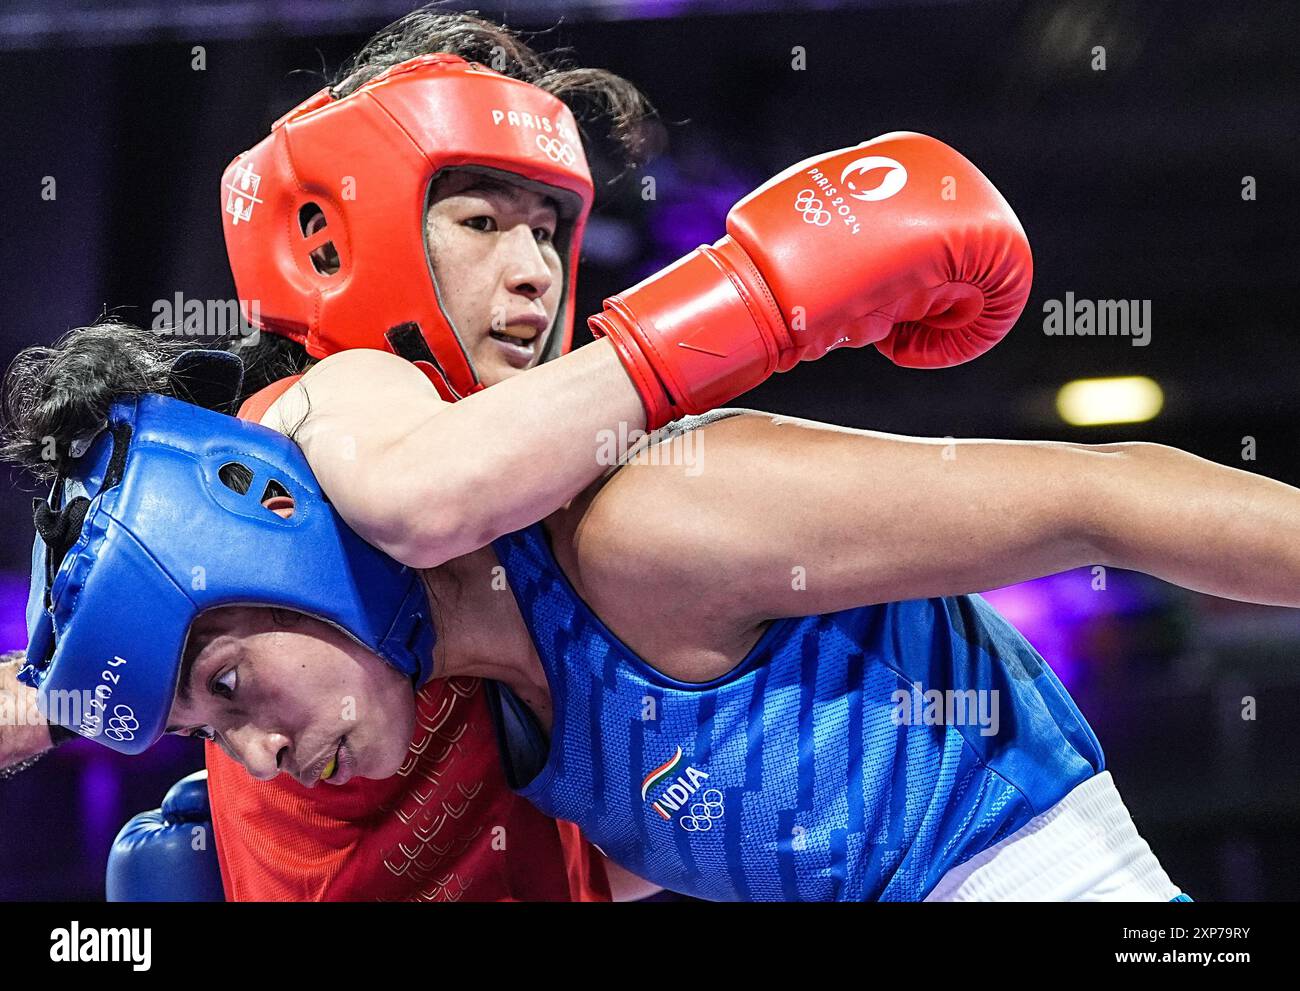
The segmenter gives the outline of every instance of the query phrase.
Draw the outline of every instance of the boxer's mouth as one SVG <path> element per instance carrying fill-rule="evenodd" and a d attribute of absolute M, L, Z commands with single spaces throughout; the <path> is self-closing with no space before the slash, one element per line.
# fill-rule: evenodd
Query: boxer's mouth
<path fill-rule="evenodd" d="M 491 331 L 489 335 L 498 340 L 520 347 L 531 347 L 534 339 L 519 337 L 496 331 Z"/>
<path fill-rule="evenodd" d="M 350 776 L 355 763 L 346 747 L 347 740 L 346 735 L 338 740 L 335 752 L 322 770 L 318 780 L 335 784 L 343 784 Z"/>
<path fill-rule="evenodd" d="M 513 366 L 519 368 L 526 368 L 536 357 L 544 327 L 539 326 L 541 318 L 536 321 L 530 320 L 510 323 L 499 329 L 494 328 L 489 330 L 489 336 L 498 343 L 506 361 Z"/>

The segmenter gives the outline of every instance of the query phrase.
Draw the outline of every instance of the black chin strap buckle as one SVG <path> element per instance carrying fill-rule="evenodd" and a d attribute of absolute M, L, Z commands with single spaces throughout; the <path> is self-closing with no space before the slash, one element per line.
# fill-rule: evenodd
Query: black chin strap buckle
<path fill-rule="evenodd" d="M 456 399 L 465 398 L 451 387 L 450 379 L 432 351 L 417 322 L 406 322 L 392 327 L 385 333 L 385 337 L 394 353 L 414 364 L 427 363 L 436 372 L 448 391 Z"/>

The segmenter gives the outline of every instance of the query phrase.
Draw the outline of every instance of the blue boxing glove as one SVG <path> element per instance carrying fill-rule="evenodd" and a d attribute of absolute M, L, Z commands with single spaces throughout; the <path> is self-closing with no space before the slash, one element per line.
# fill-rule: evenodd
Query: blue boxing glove
<path fill-rule="evenodd" d="M 214 840 L 207 789 L 207 771 L 203 770 L 183 778 L 168 791 L 160 808 L 140 813 L 127 822 L 116 838 L 110 851 L 106 876 L 106 896 L 108 901 L 225 901 Z"/>

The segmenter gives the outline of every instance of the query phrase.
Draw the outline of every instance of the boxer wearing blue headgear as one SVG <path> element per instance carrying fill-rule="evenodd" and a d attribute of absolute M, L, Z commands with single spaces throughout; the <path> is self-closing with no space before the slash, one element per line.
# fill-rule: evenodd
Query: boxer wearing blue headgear
<path fill-rule="evenodd" d="M 55 485 L 48 501 L 36 501 L 37 530 L 28 613 L 29 647 L 21 679 L 38 689 L 43 710 L 82 734 L 125 754 L 138 754 L 162 736 L 178 696 L 189 697 L 182 661 L 193 658 L 199 644 L 186 644 L 201 614 L 224 607 L 247 606 L 289 610 L 329 625 L 355 643 L 353 651 L 336 635 L 328 638 L 337 652 L 378 657 L 399 673 L 407 686 L 423 684 L 432 674 L 434 634 L 426 592 L 419 574 L 367 545 L 343 522 L 323 494 L 300 449 L 283 434 L 172 398 L 147 394 L 114 402 L 104 427 Z M 179 373 L 198 363 L 239 364 L 234 355 L 206 352 L 178 362 Z M 332 758 L 338 747 L 303 756 Z"/>
<path fill-rule="evenodd" d="M 690 423 L 658 443 L 708 439 L 706 472 L 681 453 L 631 463 L 552 517 L 420 577 L 368 550 L 339 522 L 287 439 L 161 396 L 114 403 L 106 427 L 68 474 L 75 485 L 38 511 L 38 528 L 51 549 L 48 609 L 34 609 L 32 667 L 40 688 L 98 689 L 88 728 L 114 748 L 133 753 L 171 720 L 211 719 L 220 739 L 254 774 L 290 773 L 309 786 L 374 755 L 316 730 L 320 687 L 342 694 L 336 673 L 303 661 L 318 630 L 278 650 L 258 641 L 285 635 L 274 610 L 287 607 L 355 640 L 354 661 L 422 672 L 433 643 L 423 587 L 454 605 L 439 644 L 440 674 L 494 671 L 502 752 L 513 784 L 545 813 L 575 821 L 608 856 L 655 883 L 710 899 L 865 900 L 947 896 L 1171 898 L 1179 894 L 1130 822 L 1084 719 L 1035 650 L 977 597 L 963 595 L 873 604 L 890 582 L 972 582 L 926 550 L 924 535 L 946 523 L 881 512 L 884 490 L 859 498 L 882 463 L 922 473 L 931 457 L 920 443 L 741 414 Z M 1031 524 L 1038 502 L 1015 488 L 1014 502 L 950 520 L 1003 568 L 1082 563 L 1089 551 L 1072 527 L 1021 544 L 989 512 Z M 972 477 L 1046 476 L 1096 453 L 1055 448 L 1007 446 L 990 453 L 967 448 L 967 479 L 931 482 L 955 500 Z M 172 700 L 186 637 L 206 607 L 253 606 L 195 661 L 200 698 Z M 992 699 L 993 714 L 938 723 L 890 716 L 914 688 Z M 368 700 L 383 721 L 409 710 L 413 681 L 393 671 L 406 700 Z M 884 576 L 875 552 L 882 540 L 896 547 L 907 578 Z M 787 583 L 785 562 L 808 560 L 809 587 Z M 277 498 L 293 502 L 287 520 L 273 512 Z M 787 526 L 773 530 L 768 522 L 779 507 Z M 222 694 L 227 669 L 238 681 Z"/>
<path fill-rule="evenodd" d="M 1153 445 L 925 441 L 734 411 L 680 425 L 546 519 L 423 573 L 431 601 L 449 605 L 436 645 L 437 674 L 493 677 L 503 753 L 513 784 L 544 813 L 573 820 L 609 856 L 655 883 L 713 899 L 1173 899 L 1178 893 L 1123 808 L 1094 734 L 1037 651 L 971 590 L 1102 560 L 1238 599 L 1300 606 L 1300 562 L 1293 553 L 1300 490 Z M 109 453 L 93 444 L 70 471 L 94 498 L 57 503 L 39 514 L 44 540 L 68 551 L 50 583 L 55 671 L 60 637 L 91 659 L 77 667 L 116 689 L 133 649 L 110 624 L 134 620 L 102 596 L 137 597 L 163 573 L 175 586 L 233 540 L 243 556 L 294 551 L 269 544 L 271 530 L 224 523 L 227 509 L 297 511 L 297 498 L 319 498 L 277 440 L 263 449 L 234 420 L 197 418 L 164 399 L 115 404 L 107 431 L 146 437 L 135 449 L 114 435 Z M 195 659 L 193 699 L 173 701 L 171 719 L 204 725 L 256 776 L 288 771 L 305 784 L 334 779 L 351 752 L 320 703 L 349 698 L 343 665 L 316 664 L 315 645 L 352 644 L 347 663 L 385 669 L 393 694 L 364 698 L 356 715 L 405 747 L 413 682 L 393 669 L 394 618 L 409 589 L 401 570 L 359 555 L 308 551 L 302 580 L 360 596 L 368 620 L 320 592 L 290 593 L 252 561 L 248 587 L 195 595 L 162 583 L 157 636 L 179 664 L 179 629 L 238 603 L 248 606 Z M 248 456 L 251 500 L 223 503 L 221 469 Z M 300 641 L 289 641 L 275 607 L 287 603 L 312 618 Z M 214 528 L 200 540 L 182 529 L 193 503 L 203 504 L 193 521 Z M 369 574 L 382 588 L 373 600 L 350 578 Z M 358 745 L 357 774 L 383 763 Z M 343 530 L 325 528 L 324 548 L 348 545 Z M 108 575 L 117 585 L 61 598 Z M 155 410 L 181 417 L 165 429 L 151 426 Z M 32 650 L 38 667 L 51 651 L 39 637 Z M 1190 547 L 1180 537 L 1195 524 L 1204 536 Z"/>

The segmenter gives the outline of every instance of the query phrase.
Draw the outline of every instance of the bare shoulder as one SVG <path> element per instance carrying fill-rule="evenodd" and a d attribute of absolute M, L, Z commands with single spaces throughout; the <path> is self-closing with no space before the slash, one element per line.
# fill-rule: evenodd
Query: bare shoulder
<path fill-rule="evenodd" d="M 303 421 L 309 412 L 316 416 L 338 413 L 351 416 L 359 412 L 391 409 L 394 401 L 415 396 L 425 401 L 438 398 L 432 383 L 414 364 L 392 353 L 373 349 L 353 349 L 326 357 L 308 369 L 301 379 L 271 406 L 262 420 L 263 424 L 284 432 Z"/>
<path fill-rule="evenodd" d="M 644 656 L 661 657 L 681 644 L 682 634 L 689 631 L 691 643 L 730 646 L 751 625 L 738 592 L 745 587 L 746 556 L 721 521 L 729 514 L 724 495 L 733 486 L 747 486 L 762 469 L 762 459 L 770 455 L 771 414 L 727 410 L 726 414 L 680 423 L 635 447 L 622 467 L 591 486 L 563 510 L 547 519 L 556 557 L 584 599 L 617 635 Z"/>
<path fill-rule="evenodd" d="M 303 377 L 303 381 L 332 382 L 338 379 L 349 379 L 352 386 L 356 386 L 355 376 L 364 376 L 367 382 L 372 379 L 386 383 L 417 383 L 433 388 L 424 374 L 411 362 L 390 352 L 373 349 L 352 349 L 327 356 L 311 367 Z"/>
<path fill-rule="evenodd" d="M 626 562 L 646 567 L 667 556 L 670 545 L 686 543 L 699 516 L 690 510 L 712 496 L 719 483 L 725 484 L 736 460 L 761 459 L 770 448 L 771 415 L 747 410 L 723 410 L 706 416 L 685 418 L 633 445 L 622 464 L 586 490 L 555 518 L 556 530 L 568 539 L 575 563 L 585 574 L 596 575 L 612 567 L 622 571 Z"/>

